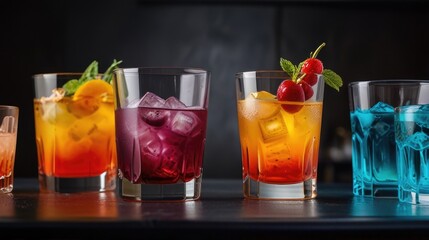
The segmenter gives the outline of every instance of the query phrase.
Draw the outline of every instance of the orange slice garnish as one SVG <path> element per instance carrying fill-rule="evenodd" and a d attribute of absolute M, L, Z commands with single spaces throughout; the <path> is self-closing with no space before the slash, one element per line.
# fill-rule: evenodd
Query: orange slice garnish
<path fill-rule="evenodd" d="M 95 80 L 90 80 L 86 82 L 78 88 L 73 97 L 73 101 L 68 106 L 69 112 L 79 118 L 91 115 L 96 111 L 97 111 L 103 99 L 110 97 L 108 96 L 113 96 L 113 90 L 112 86 L 108 83 L 102 80 L 98 79 L 93 79 Z"/>
<path fill-rule="evenodd" d="M 73 101 L 74 100 L 85 97 L 91 97 L 95 98 L 106 95 L 113 95 L 113 89 L 111 85 L 105 81 L 100 79 L 93 79 L 95 80 L 90 80 L 86 82 L 81 86 L 78 88 L 73 97 Z"/>

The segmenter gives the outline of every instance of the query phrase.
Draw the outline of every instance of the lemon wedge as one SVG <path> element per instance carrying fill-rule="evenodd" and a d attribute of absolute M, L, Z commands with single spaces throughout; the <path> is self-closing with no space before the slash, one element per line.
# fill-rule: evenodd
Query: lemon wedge
<path fill-rule="evenodd" d="M 258 92 L 254 92 L 250 94 L 256 99 L 270 100 L 274 100 L 276 97 L 276 96 L 266 91 L 260 91 Z"/>

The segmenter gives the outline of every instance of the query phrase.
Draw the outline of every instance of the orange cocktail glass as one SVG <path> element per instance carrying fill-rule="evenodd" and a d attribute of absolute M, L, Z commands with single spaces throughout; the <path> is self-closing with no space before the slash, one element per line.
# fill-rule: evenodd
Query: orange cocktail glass
<path fill-rule="evenodd" d="M 309 179 L 317 177 L 317 162 L 319 150 L 319 138 L 321 127 L 322 106 L 321 102 L 308 103 L 304 104 L 302 109 L 297 113 L 288 113 L 281 108 L 281 102 L 266 100 L 256 100 L 252 103 L 257 111 L 270 109 L 273 114 L 267 118 L 259 117 L 248 119 L 245 114 L 241 113 L 238 115 L 239 121 L 240 135 L 240 139 L 242 143 L 242 156 L 247 160 L 242 162 L 245 173 L 251 178 L 265 183 L 286 184 L 300 183 Z M 245 111 L 246 100 L 238 101 L 238 107 L 241 111 Z"/>
<path fill-rule="evenodd" d="M 307 199 L 317 197 L 317 171 L 322 117 L 323 79 L 313 86 L 314 97 L 302 103 L 278 101 L 275 94 L 278 86 L 287 77 L 283 71 L 258 71 L 254 72 L 246 72 L 237 74 L 237 102 L 238 120 L 242 157 L 243 179 L 244 196 L 248 198 L 269 199 Z M 293 106 L 299 106 L 299 112 L 289 112 L 285 110 L 285 106 Z"/>
<path fill-rule="evenodd" d="M 115 186 L 117 166 L 115 136 L 113 89 L 111 85 L 100 79 L 92 79 L 78 89 L 74 95 L 66 96 L 61 86 L 68 80 L 80 77 L 75 74 L 41 74 L 35 76 L 36 94 L 43 97 L 34 98 L 34 105 L 35 123 L 40 189 L 44 191 L 70 192 L 91 191 L 100 191 L 113 190 Z M 48 97 L 49 89 L 52 93 Z"/>

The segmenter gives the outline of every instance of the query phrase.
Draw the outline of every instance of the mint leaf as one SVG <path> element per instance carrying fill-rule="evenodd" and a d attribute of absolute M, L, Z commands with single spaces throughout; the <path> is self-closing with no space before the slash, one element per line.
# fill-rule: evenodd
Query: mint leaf
<path fill-rule="evenodd" d="M 88 80 L 93 79 L 98 75 L 98 62 L 94 60 L 86 69 L 79 80 L 79 82 L 83 83 L 84 82 Z"/>
<path fill-rule="evenodd" d="M 105 72 L 103 75 L 103 80 L 104 80 L 109 83 L 111 83 L 113 76 L 113 74 L 112 74 L 115 69 L 117 69 L 119 64 L 123 62 L 121 61 L 116 61 L 116 59 L 114 59 L 113 63 L 111 65 Z"/>
<path fill-rule="evenodd" d="M 79 86 L 81 85 L 77 79 L 71 79 L 73 80 L 69 80 L 66 84 L 63 85 L 63 89 L 65 90 L 65 95 L 68 96 L 74 94 Z"/>
<path fill-rule="evenodd" d="M 296 66 L 292 64 L 293 63 L 285 59 L 281 58 L 280 59 L 280 65 L 283 70 L 284 71 L 291 77 L 293 78 L 296 72 L 298 72 Z"/>
<path fill-rule="evenodd" d="M 322 73 L 325 83 L 329 86 L 333 88 L 338 91 L 339 91 L 339 89 L 343 84 L 342 78 L 337 74 L 333 71 L 329 69 L 324 69 Z"/>
<path fill-rule="evenodd" d="M 295 65 L 296 70 L 292 78 L 293 81 L 298 80 L 296 81 L 300 80 L 298 78 L 299 75 L 299 78 L 303 78 L 305 75 L 305 74 L 303 75 L 301 71 L 302 66 L 304 62 L 300 62 L 297 68 Z"/>

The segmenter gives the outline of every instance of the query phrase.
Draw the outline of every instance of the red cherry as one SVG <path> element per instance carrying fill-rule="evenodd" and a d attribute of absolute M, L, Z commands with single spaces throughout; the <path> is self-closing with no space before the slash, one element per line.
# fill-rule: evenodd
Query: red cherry
<path fill-rule="evenodd" d="M 314 94 L 314 92 L 312 88 L 307 82 L 303 81 L 301 81 L 300 84 L 304 92 L 305 98 L 305 100 L 307 100 L 311 98 Z"/>
<path fill-rule="evenodd" d="M 309 84 L 307 85 L 313 86 L 317 83 L 318 79 L 317 75 L 313 73 L 308 73 L 310 74 L 306 74 L 302 79 L 302 81 L 306 82 L 307 83 Z"/>
<path fill-rule="evenodd" d="M 284 80 L 279 86 L 277 92 L 277 99 L 280 101 L 300 102 L 304 102 L 305 100 L 305 96 L 303 88 L 298 84 L 294 82 L 291 80 Z M 290 113 L 294 113 L 299 111 L 302 107 L 302 105 L 298 104 L 297 105 L 289 104 L 282 104 L 282 108 L 286 111 Z"/>
<path fill-rule="evenodd" d="M 315 85 L 316 84 L 318 79 L 316 74 L 321 74 L 323 71 L 323 66 L 322 62 L 318 59 L 314 58 L 309 58 L 304 61 L 304 62 L 301 69 L 301 72 L 306 74 L 303 78 L 302 80 L 306 82 L 311 86 Z"/>
<path fill-rule="evenodd" d="M 315 58 L 309 58 L 304 61 L 304 62 L 301 69 L 301 72 L 309 74 L 310 73 L 312 73 L 321 74 L 323 70 L 323 64 L 319 59 Z"/>

